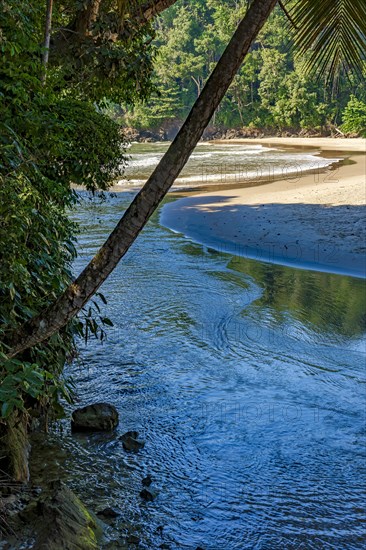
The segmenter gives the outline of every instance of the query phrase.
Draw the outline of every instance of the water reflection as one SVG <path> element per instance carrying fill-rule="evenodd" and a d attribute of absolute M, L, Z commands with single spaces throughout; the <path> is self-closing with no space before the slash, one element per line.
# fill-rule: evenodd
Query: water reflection
<path fill-rule="evenodd" d="M 359 336 L 365 333 L 366 327 L 366 288 L 364 280 L 325 273 L 317 273 L 258 262 L 239 257 L 233 257 L 228 264 L 229 268 L 252 277 L 263 289 L 262 295 L 252 303 L 258 314 L 264 309 L 270 308 L 274 316 L 280 321 L 291 316 L 305 324 L 312 326 L 313 330 L 329 333 L 334 332 L 347 337 Z"/>

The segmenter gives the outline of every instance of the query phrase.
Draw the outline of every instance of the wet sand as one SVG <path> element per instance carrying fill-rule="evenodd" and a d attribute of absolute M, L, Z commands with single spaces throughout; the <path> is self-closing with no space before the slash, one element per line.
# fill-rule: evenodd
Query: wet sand
<path fill-rule="evenodd" d="M 365 221 L 366 185 L 366 139 L 300 138 L 269 138 L 254 140 L 233 140 L 228 143 L 246 143 L 280 147 L 311 148 L 326 156 L 328 151 L 338 151 L 345 162 L 334 165 L 324 172 L 300 173 L 263 185 L 238 189 L 221 189 L 216 191 L 182 198 L 163 207 L 161 217 L 161 223 L 173 230 L 184 234 L 195 241 L 222 251 L 233 253 L 264 261 L 322 271 L 347 274 L 358 277 L 366 277 L 366 225 Z"/>

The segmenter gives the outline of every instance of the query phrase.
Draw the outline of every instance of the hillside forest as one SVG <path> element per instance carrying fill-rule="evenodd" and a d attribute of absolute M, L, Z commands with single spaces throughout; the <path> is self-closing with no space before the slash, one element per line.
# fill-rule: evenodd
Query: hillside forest
<path fill-rule="evenodd" d="M 288 15 L 278 6 L 252 46 L 246 60 L 213 118 L 212 126 L 221 129 L 245 128 L 266 130 L 269 134 L 289 130 L 293 132 L 342 133 L 366 133 L 366 87 L 353 71 L 342 69 L 334 81 L 329 82 L 327 75 L 319 77 L 318 73 L 306 71 L 306 62 L 309 55 L 299 55 L 293 43 L 293 33 Z M 132 109 L 126 103 L 117 111 L 120 122 L 138 129 L 165 130 L 169 138 L 169 130 L 180 126 L 203 87 L 247 7 L 247 1 L 194 0 L 186 1 L 181 0 L 162 13 L 160 18 L 155 21 L 153 91 L 151 98 Z"/>

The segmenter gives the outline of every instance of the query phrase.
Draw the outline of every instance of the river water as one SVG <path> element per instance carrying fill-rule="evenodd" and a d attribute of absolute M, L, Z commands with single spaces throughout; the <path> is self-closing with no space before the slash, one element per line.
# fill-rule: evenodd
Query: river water
<path fill-rule="evenodd" d="M 68 427 L 49 436 L 42 469 L 38 464 L 33 481 L 57 471 L 94 511 L 111 505 L 122 512 L 106 531 L 112 548 L 136 548 L 125 541 L 132 533 L 140 538 L 140 548 L 203 549 L 207 550 L 266 549 L 362 549 L 366 541 L 365 532 L 365 290 L 363 281 L 353 278 L 276 266 L 221 253 L 193 243 L 161 226 L 157 212 L 134 245 L 101 289 L 109 302 L 102 310 L 114 323 L 104 344 L 92 341 L 82 349 L 81 362 L 71 367 L 81 405 L 102 400 L 114 403 L 120 412 L 120 425 L 116 434 L 71 435 Z M 81 225 L 76 273 L 85 265 L 113 227 L 135 193 L 131 189 L 100 202 L 90 201 L 85 193 L 74 216 Z M 135 428 L 147 444 L 138 454 L 126 454 L 116 436 Z M 146 504 L 139 495 L 144 475 L 152 475 L 158 498 Z"/>
<path fill-rule="evenodd" d="M 320 170 L 330 165 L 337 159 L 333 157 L 328 159 L 311 153 L 305 147 L 302 152 L 286 149 L 266 147 L 256 144 L 222 143 L 200 142 L 192 154 L 186 166 L 173 186 L 173 190 L 185 190 L 192 187 L 214 185 L 239 185 L 269 181 L 277 176 L 298 178 L 305 170 Z M 168 143 L 158 142 L 145 144 L 133 143 L 127 151 L 129 158 L 129 162 L 124 178 L 119 181 L 119 186 L 132 188 L 139 187 L 144 183 L 167 149 Z"/>

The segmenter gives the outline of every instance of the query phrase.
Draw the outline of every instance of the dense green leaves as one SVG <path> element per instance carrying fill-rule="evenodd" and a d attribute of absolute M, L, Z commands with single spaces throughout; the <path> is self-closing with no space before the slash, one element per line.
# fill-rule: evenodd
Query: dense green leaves
<path fill-rule="evenodd" d="M 63 379 L 64 362 L 73 360 L 77 354 L 75 340 L 77 336 L 105 339 L 104 325 L 110 326 L 110 320 L 104 316 L 98 303 L 49 339 L 46 343 L 31 349 L 16 360 L 8 361 L 6 354 L 21 325 L 48 307 L 65 289 L 72 280 L 71 267 L 76 254 L 75 241 L 77 226 L 69 220 L 69 211 L 78 200 L 72 185 L 81 184 L 91 191 L 104 190 L 122 173 L 125 165 L 124 138 L 119 127 L 93 101 L 106 95 L 109 85 L 99 67 L 108 70 L 106 58 L 124 55 L 124 67 L 111 82 L 119 86 L 119 78 L 123 78 L 124 86 L 117 96 L 130 102 L 148 92 L 148 77 L 151 54 L 136 45 L 145 39 L 143 30 L 122 44 L 89 43 L 91 50 L 79 64 L 80 71 L 73 65 L 71 52 L 65 50 L 63 59 L 52 55 L 45 87 L 41 81 L 42 73 L 41 60 L 45 6 L 43 2 L 34 3 L 5 0 L 0 9 L 0 46 L 2 57 L 0 67 L 0 255 L 0 415 L 5 418 L 16 408 L 24 410 L 46 409 L 50 404 L 60 412 L 57 402 L 60 396 L 69 397 L 69 382 Z M 56 3 L 54 27 L 67 25 L 75 16 L 79 3 L 67 1 Z M 141 70 L 143 74 L 138 93 L 135 85 Z M 100 294 L 99 299 L 105 304 L 105 298 Z M 86 48 L 84 41 L 78 48 Z M 98 24 L 105 25 L 103 18 Z"/>
<path fill-rule="evenodd" d="M 340 127 L 341 115 L 352 94 L 360 100 L 365 100 L 365 90 L 355 71 L 340 72 L 337 86 L 307 70 L 314 57 L 313 46 L 299 50 L 294 43 L 294 35 L 298 36 L 283 10 L 278 5 L 258 37 L 216 114 L 212 122 L 217 126 L 227 128 L 244 126 L 265 128 L 274 131 L 282 130 L 299 131 L 304 130 L 329 131 L 333 126 Z M 194 0 L 188 3 L 179 2 L 162 16 L 156 30 L 156 43 L 158 50 L 155 65 L 155 77 L 159 93 L 155 94 L 147 104 L 137 106 L 133 112 L 128 111 L 129 124 L 148 128 L 167 127 L 176 119 L 176 126 L 186 116 L 228 41 L 238 21 L 247 8 L 247 1 Z M 299 29 L 304 29 L 301 19 L 305 4 L 314 4 L 314 11 L 320 3 L 306 0 L 286 3 L 295 19 L 295 10 Z M 353 7 L 348 17 L 339 15 L 337 20 L 342 29 L 346 29 L 350 19 L 360 22 L 359 12 L 355 16 Z M 342 43 L 342 35 L 331 34 L 333 42 L 340 48 Z M 359 49 L 358 68 L 362 67 L 360 60 L 362 41 L 352 47 Z M 338 13 L 339 2 L 332 2 L 334 14 Z M 319 32 L 320 21 L 314 28 L 314 35 Z"/>
<path fill-rule="evenodd" d="M 343 114 L 343 124 L 342 128 L 344 132 L 360 134 L 361 136 L 366 137 L 366 102 L 358 100 L 355 96 L 351 96 L 350 100 L 347 105 Z"/>
<path fill-rule="evenodd" d="M 123 2 L 119 0 L 108 0 L 94 3 L 98 5 L 96 19 L 86 23 L 84 10 L 86 2 L 63 1 L 54 3 L 53 27 L 48 74 L 54 88 L 59 87 L 66 93 L 91 101 L 100 102 L 106 97 L 116 102 L 126 102 L 133 105 L 137 100 L 146 99 L 151 91 L 151 74 L 153 66 L 154 50 L 151 44 L 154 33 L 151 23 L 143 25 L 130 17 L 138 8 L 139 1 Z"/>

